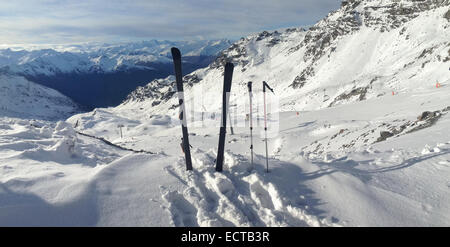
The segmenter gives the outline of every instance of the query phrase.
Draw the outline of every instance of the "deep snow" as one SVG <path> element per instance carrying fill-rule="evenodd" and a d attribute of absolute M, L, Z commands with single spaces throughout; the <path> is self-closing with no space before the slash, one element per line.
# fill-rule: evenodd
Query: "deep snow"
<path fill-rule="evenodd" d="M 181 132 L 177 121 L 164 116 L 150 118 L 110 108 L 73 116 L 65 123 L 38 122 L 37 127 L 29 125 L 27 121 L 2 117 L 1 140 L 1 225 L 187 226 L 447 226 L 450 221 L 450 137 L 447 130 L 450 122 L 449 113 L 444 114 L 434 126 L 369 145 L 358 143 L 347 149 L 332 148 L 347 143 L 349 139 L 329 139 L 344 126 L 359 134 L 374 128 L 377 136 L 384 127 L 379 127 L 381 122 L 395 122 L 393 116 L 414 120 L 424 109 L 431 110 L 444 108 L 450 87 L 446 85 L 440 88 L 430 88 L 425 94 L 389 95 L 379 98 L 316 111 L 280 113 L 280 131 L 278 136 L 269 139 L 270 173 L 265 173 L 264 147 L 260 134 L 255 139 L 256 165 L 252 170 L 249 163 L 249 146 L 248 127 L 234 127 L 235 135 L 227 135 L 224 173 L 214 172 L 218 128 L 212 125 L 190 128 L 194 171 L 186 173 L 183 155 L 179 147 Z M 103 137 L 118 145 L 136 150 L 154 151 L 154 155 L 120 150 L 95 139 L 77 135 L 72 128 L 78 120 L 77 131 Z M 308 151 L 314 141 L 332 140 L 335 145 L 321 154 Z M 124 125 L 122 140 L 119 133 L 118 124 Z"/>
<path fill-rule="evenodd" d="M 170 97 L 173 77 L 157 80 L 157 84 L 136 90 L 123 105 L 112 108 L 101 108 L 56 122 L 5 115 L 0 116 L 0 226 L 450 226 L 450 104 L 450 84 L 448 66 L 448 21 L 443 17 L 449 5 L 423 10 L 414 17 L 403 22 L 397 22 L 383 12 L 386 7 L 372 9 L 395 1 L 365 1 L 354 9 L 346 6 L 331 14 L 309 31 L 296 29 L 275 33 L 263 33 L 240 40 L 222 55 L 234 58 L 236 65 L 231 97 L 233 113 L 242 122 L 234 123 L 234 135 L 227 133 L 224 173 L 217 173 L 214 169 L 219 130 L 222 81 L 221 57 L 208 67 L 194 72 L 186 78 L 187 111 L 194 171 L 185 171 L 184 157 L 180 145 L 181 134 L 175 97 Z M 248 123 L 244 120 L 248 107 L 247 80 L 253 80 L 257 86 L 264 79 L 275 88 L 275 95 L 269 94 L 268 99 L 280 98 L 280 109 L 271 112 L 269 119 L 269 173 L 265 173 L 265 149 L 262 137 L 262 93 L 255 89 L 254 121 L 255 126 L 255 167 L 249 165 L 250 145 Z M 343 31 L 328 43 L 321 45 L 325 35 L 314 41 L 317 34 L 333 34 L 333 30 Z M 207 92 L 197 105 L 191 102 L 196 92 Z M 406 6 L 423 3 L 402 0 L 400 4 Z M 321 50 L 318 54 L 311 49 L 316 43 Z M 380 27 L 374 27 L 371 22 L 381 21 Z M 207 118 L 200 120 L 202 112 L 207 113 Z M 363 19 L 353 13 L 362 13 Z"/>

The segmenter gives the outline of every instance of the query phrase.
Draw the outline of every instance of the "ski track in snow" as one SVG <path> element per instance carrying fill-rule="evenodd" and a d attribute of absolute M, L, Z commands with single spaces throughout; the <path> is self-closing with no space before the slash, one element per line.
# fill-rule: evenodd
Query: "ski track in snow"
<path fill-rule="evenodd" d="M 203 133 L 213 133 L 216 129 L 202 129 L 203 134 L 192 135 L 192 154 L 194 171 L 186 172 L 184 158 L 179 149 L 179 139 L 170 137 L 179 132 L 179 126 L 157 127 L 156 132 L 164 131 L 163 135 L 155 137 L 145 135 L 143 140 L 130 138 L 121 145 L 139 144 L 137 148 L 155 149 L 154 140 L 167 140 L 161 147 L 166 152 L 158 154 L 139 154 L 112 147 L 97 139 L 77 135 L 69 122 L 52 123 L 41 121 L 30 122 L 18 119 L 4 119 L 0 126 L 1 168 L 2 176 L 0 196 L 1 209 L 0 217 L 6 225 L 37 225 L 166 226 L 325 226 L 352 225 L 444 225 L 450 220 L 446 214 L 450 181 L 444 174 L 450 174 L 450 143 L 447 139 L 428 137 L 433 132 L 419 131 L 376 144 L 356 147 L 350 151 L 328 150 L 325 154 L 315 155 L 303 151 L 298 139 L 309 138 L 314 130 L 328 124 L 329 120 L 309 121 L 307 113 L 300 118 L 291 112 L 285 112 L 279 136 L 269 140 L 269 155 L 270 173 L 265 173 L 264 143 L 260 137 L 255 137 L 255 165 L 252 170 L 249 163 L 249 153 L 241 151 L 249 144 L 247 129 L 235 128 L 236 134 L 228 137 L 226 147 L 223 173 L 215 172 L 216 151 L 209 148 L 218 140 Z M 430 129 L 445 129 L 448 119 L 447 115 Z M 42 216 L 30 214 L 33 207 L 42 208 Z M 102 129 L 95 126 L 91 129 L 95 136 L 101 136 Z M 58 220 L 62 213 L 70 215 L 63 220 Z M 30 197 L 22 201 L 23 191 Z M 13 221 L 20 214 L 27 216 Z M 321 133 L 313 138 L 325 138 Z M 96 214 L 83 214 L 86 210 Z M 68 210 L 73 210 L 74 214 L 68 214 Z M 311 142 L 307 139 L 303 143 Z"/>

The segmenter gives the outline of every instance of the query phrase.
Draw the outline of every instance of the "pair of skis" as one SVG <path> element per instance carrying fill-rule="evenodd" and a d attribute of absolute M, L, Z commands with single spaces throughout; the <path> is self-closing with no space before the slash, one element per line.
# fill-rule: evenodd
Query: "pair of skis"
<path fill-rule="evenodd" d="M 188 170 L 193 170 L 192 164 L 189 141 L 189 136 L 187 127 L 186 112 L 184 101 L 184 95 L 182 75 L 181 64 L 181 54 L 178 48 L 173 47 L 171 51 L 173 59 L 176 79 L 177 90 L 179 99 L 180 111 L 179 115 L 182 126 L 182 147 L 184 154 L 185 152 L 186 168 Z M 223 170 L 224 150 L 225 142 L 227 117 L 229 102 L 229 97 L 231 89 L 232 80 L 234 65 L 228 62 L 225 66 L 224 78 L 223 97 L 222 115 L 219 139 L 219 143 L 217 156 L 216 161 L 216 171 L 220 172 Z"/>
<path fill-rule="evenodd" d="M 263 82 L 264 103 L 264 122 L 265 140 L 266 160 L 266 170 L 267 174 L 269 172 L 268 157 L 268 153 L 267 134 L 267 125 L 266 104 L 266 88 L 270 90 L 273 94 L 274 93 L 273 89 L 264 81 Z M 248 84 L 249 97 L 250 101 L 249 100 L 250 106 L 250 112 L 249 116 L 250 126 L 250 132 L 251 144 L 250 148 L 251 152 L 251 166 L 253 169 L 253 132 L 252 111 L 252 100 L 253 96 L 252 89 L 252 83 L 251 80 Z"/>

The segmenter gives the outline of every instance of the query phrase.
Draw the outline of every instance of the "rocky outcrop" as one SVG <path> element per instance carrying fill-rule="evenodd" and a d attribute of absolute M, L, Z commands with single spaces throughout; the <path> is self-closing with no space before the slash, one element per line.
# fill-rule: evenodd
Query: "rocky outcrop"
<path fill-rule="evenodd" d="M 347 0 L 342 2 L 340 9 L 331 13 L 324 19 L 309 29 L 305 36 L 305 39 L 299 44 L 291 48 L 288 52 L 292 53 L 303 47 L 306 49 L 303 59 L 310 65 L 303 70 L 291 85 L 294 88 L 301 88 L 305 83 L 308 78 L 314 76 L 314 64 L 329 50 L 334 51 L 333 42 L 340 37 L 357 31 L 364 25 L 383 32 L 398 28 L 403 24 L 417 17 L 419 12 L 439 7 L 449 5 L 449 0 L 408 0 L 406 5 L 402 2 L 393 0 L 381 5 L 362 0 Z M 448 11 L 446 15 L 450 15 Z"/>
<path fill-rule="evenodd" d="M 390 130 L 382 131 L 380 133 L 380 137 L 375 141 L 378 142 L 384 141 L 391 137 L 397 136 L 410 133 L 424 129 L 433 126 L 442 116 L 446 114 L 450 111 L 450 106 L 440 110 L 434 111 L 427 111 L 423 112 L 418 116 L 416 121 L 407 121 L 403 123 L 398 127 L 392 126 L 387 125 L 389 124 L 382 124 Z"/>
<path fill-rule="evenodd" d="M 354 97 L 357 97 L 359 101 L 365 100 L 368 89 L 368 87 L 360 87 L 358 88 L 352 89 L 350 92 L 341 94 L 337 97 L 335 99 L 332 103 L 330 103 L 329 107 L 333 106 L 337 104 L 342 101 L 348 100 Z"/>

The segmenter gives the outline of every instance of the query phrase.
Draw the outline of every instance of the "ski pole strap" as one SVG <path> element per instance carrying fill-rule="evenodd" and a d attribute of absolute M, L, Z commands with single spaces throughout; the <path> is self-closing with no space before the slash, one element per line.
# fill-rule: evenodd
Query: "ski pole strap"
<path fill-rule="evenodd" d="M 265 88 L 267 87 L 272 93 L 274 93 L 273 89 L 264 81 L 263 82 L 263 92 L 265 92 Z"/>

